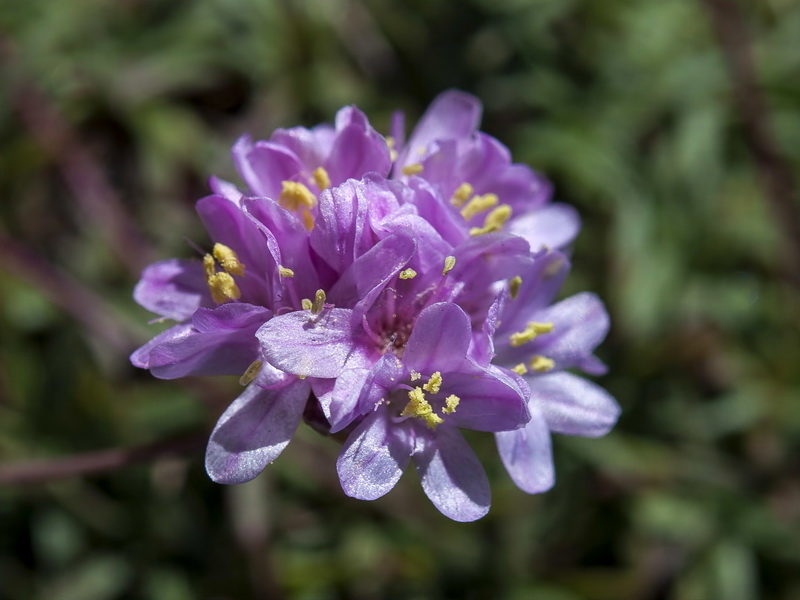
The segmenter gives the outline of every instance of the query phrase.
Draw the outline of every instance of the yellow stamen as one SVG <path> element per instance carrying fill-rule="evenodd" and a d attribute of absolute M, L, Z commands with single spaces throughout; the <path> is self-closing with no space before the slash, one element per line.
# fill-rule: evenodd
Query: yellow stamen
<path fill-rule="evenodd" d="M 525 375 L 528 371 L 527 367 L 522 363 L 519 363 L 511 369 L 513 372 L 519 375 Z"/>
<path fill-rule="evenodd" d="M 553 322 L 545 323 L 533 322 L 532 320 L 523 331 L 511 334 L 509 338 L 512 347 L 518 347 L 535 339 L 538 335 L 548 333 L 552 331 L 554 327 Z"/>
<path fill-rule="evenodd" d="M 534 355 L 529 364 L 532 369 L 537 372 L 542 373 L 547 372 L 553 369 L 555 365 L 554 360 L 540 355 Z"/>
<path fill-rule="evenodd" d="M 302 219 L 304 227 L 310 232 L 314 227 L 314 221 L 313 217 L 311 213 L 308 209 L 303 209 L 302 214 Z"/>
<path fill-rule="evenodd" d="M 426 400 L 423 392 L 420 387 L 416 387 L 408 393 L 409 401 L 401 413 L 401 416 L 417 417 L 425 421 L 429 428 L 435 429 L 437 425 L 443 422 L 443 419 L 438 415 L 434 413 L 430 403 Z"/>
<path fill-rule="evenodd" d="M 422 374 L 416 371 L 412 370 L 410 374 L 410 377 L 411 381 L 416 381 L 420 379 Z"/>
<path fill-rule="evenodd" d="M 290 278 L 294 277 L 295 274 L 293 270 L 289 268 L 281 266 L 279 266 L 279 273 L 281 277 Z"/>
<path fill-rule="evenodd" d="M 255 379 L 258 375 L 261 369 L 263 364 L 261 360 L 256 360 L 251 363 L 239 380 L 240 385 L 246 386 Z"/>
<path fill-rule="evenodd" d="M 398 156 L 398 152 L 394 149 L 391 149 L 391 147 L 389 152 L 390 154 L 390 159 L 393 163 L 394 162 L 397 160 Z"/>
<path fill-rule="evenodd" d="M 465 181 L 456 189 L 451 198 L 451 202 L 455 207 L 459 208 L 465 204 L 473 194 L 473 186 Z"/>
<path fill-rule="evenodd" d="M 566 259 L 560 257 L 551 262 L 546 268 L 543 275 L 543 279 L 548 279 L 553 277 L 559 273 Z"/>
<path fill-rule="evenodd" d="M 460 398 L 458 396 L 451 394 L 445 400 L 446 406 L 442 409 L 442 413 L 447 414 L 451 414 L 455 412 L 457 407 L 460 402 Z"/>
<path fill-rule="evenodd" d="M 216 264 L 214 258 L 211 254 L 205 254 L 203 258 L 203 265 L 205 274 L 207 280 L 211 278 L 214 274 L 216 270 Z"/>
<path fill-rule="evenodd" d="M 324 167 L 320 166 L 314 170 L 312 174 L 314 182 L 321 191 L 330 187 L 331 187 L 331 181 L 328 173 Z"/>
<path fill-rule="evenodd" d="M 396 142 L 393 136 L 385 136 L 385 141 L 387 145 L 390 149 L 394 149 L 396 145 Z"/>
<path fill-rule="evenodd" d="M 403 174 L 409 176 L 416 175 L 423 172 L 424 168 L 422 164 L 418 163 L 414 163 L 405 166 L 401 169 Z"/>
<path fill-rule="evenodd" d="M 496 194 L 485 194 L 483 195 L 474 196 L 460 211 L 465 221 L 468 221 L 478 214 L 496 206 L 499 200 Z"/>
<path fill-rule="evenodd" d="M 312 306 L 311 311 L 314 314 L 319 314 L 323 309 L 326 298 L 326 294 L 322 289 L 318 289 L 315 294 L 315 298 Z"/>
<path fill-rule="evenodd" d="M 417 272 L 411 268 L 407 268 L 399 273 L 399 278 L 404 280 L 408 279 L 412 279 L 417 276 Z"/>
<path fill-rule="evenodd" d="M 484 222 L 484 226 L 480 228 L 471 228 L 469 232 L 471 236 L 476 236 L 499 231 L 512 215 L 512 210 L 509 204 L 503 204 L 493 209 L 487 216 Z"/>
<path fill-rule="evenodd" d="M 520 276 L 516 276 L 509 281 L 509 293 L 512 299 L 516 299 L 518 297 L 522 282 L 522 278 Z"/>
<path fill-rule="evenodd" d="M 446 256 L 444 263 L 444 268 L 442 272 L 443 276 L 447 275 L 454 267 L 457 259 L 453 256 Z"/>
<path fill-rule="evenodd" d="M 282 181 L 282 190 L 279 197 L 279 203 L 285 208 L 292 211 L 296 211 L 302 206 L 308 208 L 312 208 L 316 203 L 316 199 L 313 193 L 303 183 L 291 181 Z"/>
<path fill-rule="evenodd" d="M 312 310 L 313 306 L 313 304 L 311 300 L 307 298 L 305 298 L 301 300 L 301 306 L 303 310 Z"/>
<path fill-rule="evenodd" d="M 218 304 L 222 304 L 230 300 L 236 300 L 240 298 L 241 293 L 232 276 L 226 272 L 216 272 L 208 278 L 208 286 L 213 300 Z"/>
<path fill-rule="evenodd" d="M 440 391 L 443 380 L 441 373 L 439 371 L 435 371 L 431 376 L 428 382 L 423 385 L 423 390 L 432 394 L 436 394 Z"/>
<path fill-rule="evenodd" d="M 224 270 L 232 275 L 242 276 L 244 275 L 245 265 L 239 261 L 237 254 L 229 247 L 220 243 L 215 243 L 213 250 L 213 255 L 220 264 Z"/>

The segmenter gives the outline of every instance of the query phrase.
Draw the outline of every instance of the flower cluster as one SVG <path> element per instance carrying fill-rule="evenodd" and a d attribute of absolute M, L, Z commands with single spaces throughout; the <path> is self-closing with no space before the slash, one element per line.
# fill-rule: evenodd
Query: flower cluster
<path fill-rule="evenodd" d="M 444 515 L 459 521 L 477 520 L 489 510 L 490 490 L 483 468 L 459 430 L 494 432 L 502 462 L 517 485 L 529 494 L 545 491 L 554 484 L 550 432 L 597 437 L 609 431 L 618 417 L 618 405 L 603 389 L 568 370 L 600 374 L 605 366 L 592 354 L 609 329 L 603 304 L 588 292 L 552 303 L 571 265 L 564 252 L 581 227 L 573 207 L 552 202 L 550 184 L 525 165 L 512 163 L 507 147 L 479 130 L 481 105 L 473 96 L 449 90 L 435 100 L 406 141 L 402 115 L 393 119 L 391 136 L 380 136 L 356 107 L 341 108 L 333 125 L 278 130 L 266 142 L 241 137 L 232 154 L 245 189 L 212 177 L 213 194 L 197 202 L 197 210 L 213 242 L 202 259 L 162 261 L 146 268 L 133 296 L 145 309 L 178 322 L 132 354 L 132 363 L 165 380 L 189 375 L 238 374 L 244 390 L 219 419 L 207 447 L 206 468 L 213 481 L 239 484 L 255 477 L 284 450 L 305 414 L 317 429 L 347 436 L 336 465 L 344 493 L 364 500 L 376 499 L 391 490 L 412 461 L 427 496 Z"/>

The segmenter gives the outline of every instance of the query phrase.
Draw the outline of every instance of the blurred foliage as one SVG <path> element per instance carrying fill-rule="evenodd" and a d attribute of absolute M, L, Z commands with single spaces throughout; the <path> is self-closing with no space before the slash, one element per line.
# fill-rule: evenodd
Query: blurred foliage
<path fill-rule="evenodd" d="M 473 436 L 494 485 L 490 516 L 472 525 L 449 522 L 426 501 L 412 472 L 387 497 L 369 504 L 344 497 L 335 477 L 336 443 L 303 429 L 279 460 L 251 484 L 230 488 L 210 484 L 202 468 L 202 450 L 100 475 L 0 489 L 0 600 L 189 600 L 195 598 L 349 598 L 794 600 L 800 591 L 800 296 L 781 274 L 780 226 L 770 210 L 732 98 L 730 77 L 702 2 L 686 0 L 467 0 L 459 3 L 440 0 L 69 0 L 0 1 L 0 232 L 34 257 L 0 256 L 0 456 L 3 461 L 53 457 L 115 446 L 141 444 L 191 431 L 207 431 L 238 389 L 235 380 L 159 381 L 127 364 L 127 354 L 157 330 L 129 297 L 140 267 L 154 259 L 192 254 L 188 240 L 207 243 L 191 204 L 206 193 L 209 174 L 237 179 L 227 151 L 245 130 L 263 138 L 276 127 L 330 120 L 338 106 L 354 102 L 384 131 L 394 108 L 404 108 L 413 122 L 436 93 L 451 86 L 474 92 L 486 103 L 484 129 L 509 144 L 515 156 L 553 179 L 559 200 L 576 204 L 585 219 L 565 294 L 590 288 L 606 299 L 614 331 L 599 352 L 612 369 L 601 381 L 625 409 L 617 429 L 603 440 L 555 439 L 558 483 L 550 493 L 533 498 L 518 491 L 503 472 L 489 436 Z M 742 2 L 777 146 L 796 171 L 800 161 L 800 5 L 790 0 Z"/>

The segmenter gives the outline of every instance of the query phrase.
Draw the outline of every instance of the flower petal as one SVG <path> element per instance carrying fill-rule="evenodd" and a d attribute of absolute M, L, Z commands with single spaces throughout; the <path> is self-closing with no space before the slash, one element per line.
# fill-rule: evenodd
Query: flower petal
<path fill-rule="evenodd" d="M 542 207 L 513 219 L 509 223 L 508 231 L 522 237 L 528 241 L 532 250 L 536 251 L 543 246 L 556 249 L 563 249 L 573 242 L 579 231 L 581 226 L 580 218 L 576 209 L 570 205 L 559 203 L 554 203 Z"/>
<path fill-rule="evenodd" d="M 497 433 L 495 435 L 500 457 L 507 471 L 516 485 L 524 491 L 531 494 L 539 493 L 549 490 L 555 483 L 555 474 L 552 458 L 551 440 L 547 422 L 535 403 L 530 404 L 531 419 L 525 427 L 517 430 Z"/>
<path fill-rule="evenodd" d="M 436 97 L 421 118 L 411 136 L 398 161 L 399 167 L 415 161 L 419 151 L 427 149 L 432 142 L 439 140 L 468 138 L 476 131 L 481 119 L 482 107 L 480 101 L 472 95 L 456 90 L 448 90 Z"/>
<path fill-rule="evenodd" d="M 427 373 L 435 371 L 457 371 L 464 361 L 471 339 L 470 321 L 463 309 L 456 304 L 441 302 L 428 306 L 419 314 L 406 346 L 403 359 L 408 368 Z"/>
<path fill-rule="evenodd" d="M 259 355 L 259 349 L 255 334 L 257 329 L 271 316 L 271 312 L 263 307 L 240 303 L 221 305 L 215 309 L 199 308 L 193 316 L 192 322 L 176 326 L 160 334 L 132 354 L 131 361 L 137 367 L 150 369 L 153 376 L 164 379 L 172 379 L 190 375 L 240 375 Z"/>
<path fill-rule="evenodd" d="M 348 438 L 337 461 L 337 469 L 343 490 L 348 496 L 365 500 L 374 500 L 388 493 L 395 485 L 401 476 L 410 459 L 412 449 L 402 434 L 402 429 L 392 425 L 385 409 L 379 409 L 364 419 Z"/>
<path fill-rule="evenodd" d="M 145 308 L 163 317 L 180 321 L 186 320 L 203 304 L 211 303 L 201 261 L 172 259 L 155 263 L 145 268 L 134 290 L 134 300 Z"/>
<path fill-rule="evenodd" d="M 524 382 L 512 373 L 493 367 L 480 376 L 463 373 L 445 373 L 443 393 L 457 395 L 460 401 L 454 413 L 446 417 L 455 427 L 494 432 L 517 429 L 524 426 L 530 419 L 527 402 L 529 393 Z"/>
<path fill-rule="evenodd" d="M 583 378 L 567 373 L 555 373 L 528 378 L 532 401 L 540 405 L 550 430 L 558 433 L 590 437 L 599 437 L 609 432 L 616 422 L 620 413 L 620 408 L 615 399 L 601 387 Z"/>
<path fill-rule="evenodd" d="M 345 107 L 338 112 L 336 119 L 337 134 L 329 156 L 325 164 L 333 185 L 337 185 L 350 178 L 361 179 L 367 172 L 375 172 L 382 176 L 388 175 L 392 163 L 388 147 L 384 138 L 370 126 L 365 115 L 354 107 Z"/>
<path fill-rule="evenodd" d="M 243 483 L 256 477 L 267 465 L 275 460 L 289 442 L 299 423 L 309 395 L 309 384 L 304 381 L 296 380 L 285 387 L 279 389 L 265 390 L 254 384 L 249 385 L 222 415 L 211 435 L 206 455 L 206 469 L 211 479 L 219 483 L 232 484 Z"/>
<path fill-rule="evenodd" d="M 452 427 L 440 426 L 433 437 L 425 438 L 418 436 L 418 442 L 423 446 L 414 455 L 415 465 L 420 476 L 423 489 L 428 497 L 440 512 L 451 519 L 462 522 L 474 521 L 484 516 L 489 510 L 491 499 L 489 482 L 484 470 L 471 448 L 458 430 Z"/>
<path fill-rule="evenodd" d="M 287 372 L 300 376 L 327 378 L 337 377 L 346 368 L 364 367 L 372 363 L 369 357 L 376 353 L 351 324 L 352 310 L 334 308 L 325 310 L 317 316 L 305 310 L 292 312 L 272 318 L 259 329 L 256 336 L 260 342 L 264 357 L 273 365 Z"/>
<path fill-rule="evenodd" d="M 271 142 L 259 141 L 254 144 L 249 136 L 242 136 L 233 147 L 233 157 L 237 170 L 248 187 L 252 195 L 262 196 L 277 200 L 282 189 L 282 181 L 287 180 L 293 180 L 303 169 L 303 165 L 294 153 L 282 146 Z"/>

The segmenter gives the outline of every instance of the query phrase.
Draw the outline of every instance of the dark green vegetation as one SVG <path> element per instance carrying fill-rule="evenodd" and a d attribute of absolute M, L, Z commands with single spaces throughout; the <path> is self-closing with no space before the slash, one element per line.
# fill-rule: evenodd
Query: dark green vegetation
<path fill-rule="evenodd" d="M 6 464 L 182 438 L 182 451 L 98 474 L 0 488 L 0 600 L 188 600 L 196 598 L 608 600 L 792 600 L 800 597 L 800 300 L 796 230 L 798 200 L 780 184 L 800 163 L 800 7 L 790 0 L 741 1 L 741 20 L 729 5 L 715 30 L 710 2 L 670 0 L 468 0 L 430 0 L 0 1 L 0 461 Z M 203 438 L 239 388 L 234 379 L 161 382 L 127 364 L 127 354 L 159 328 L 129 298 L 140 268 L 151 260 L 194 253 L 186 239 L 208 243 L 191 208 L 212 172 L 235 180 L 227 149 L 244 130 L 265 138 L 274 127 L 330 121 L 339 105 L 357 103 L 384 132 L 393 108 L 402 106 L 413 120 L 436 93 L 455 86 L 480 95 L 486 106 L 484 129 L 509 144 L 517 161 L 527 162 L 555 180 L 558 199 L 577 205 L 585 219 L 565 294 L 588 288 L 602 295 L 612 315 L 613 332 L 599 353 L 612 369 L 600 382 L 620 400 L 624 411 L 617 429 L 604 440 L 555 439 L 558 486 L 539 498 L 519 493 L 503 472 L 489 435 L 473 438 L 493 481 L 494 504 L 488 517 L 471 525 L 449 522 L 426 501 L 411 471 L 392 494 L 373 503 L 350 500 L 338 488 L 334 467 L 338 445 L 304 427 L 278 462 L 251 484 L 230 489 L 210 483 L 202 470 Z M 733 78 L 719 39 L 729 40 L 728 57 L 749 44 L 737 32 L 742 24 L 750 34 L 749 46 L 765 103 L 749 85 L 746 67 Z"/>

